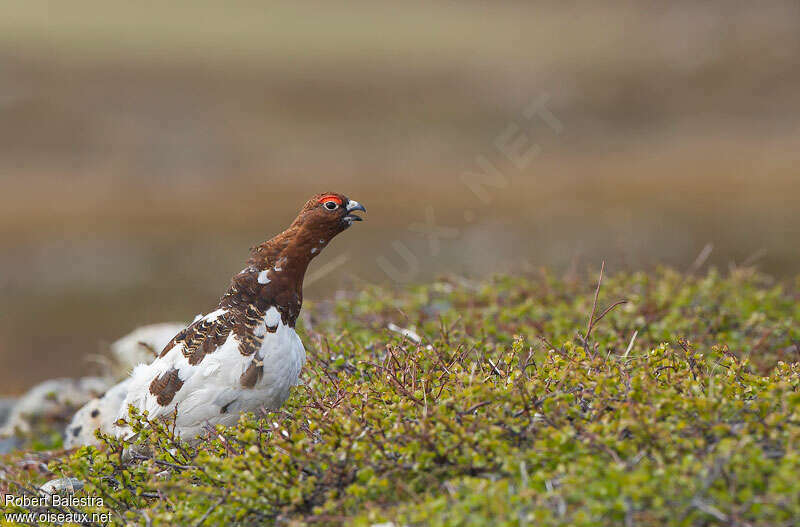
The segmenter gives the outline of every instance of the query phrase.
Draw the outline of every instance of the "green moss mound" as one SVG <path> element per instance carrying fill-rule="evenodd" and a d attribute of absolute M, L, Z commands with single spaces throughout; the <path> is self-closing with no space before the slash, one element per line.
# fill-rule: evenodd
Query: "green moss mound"
<path fill-rule="evenodd" d="M 236 428 L 217 428 L 195 447 L 174 440 L 168 423 L 138 423 L 140 447 L 135 455 L 112 439 L 104 449 L 84 448 L 70 454 L 48 454 L 49 472 L 35 471 L 12 459 L 4 481 L 15 493 L 55 477 L 75 477 L 87 482 L 80 495 L 102 496 L 115 524 L 180 525 L 367 525 L 390 522 L 396 525 L 558 525 L 583 526 L 686 525 L 794 525 L 800 513 L 800 299 L 795 288 L 778 285 L 750 270 L 694 277 L 664 270 L 649 274 L 621 274 L 604 280 L 597 299 L 597 277 L 558 279 L 544 273 L 528 278 L 503 276 L 479 283 L 448 279 L 400 293 L 370 287 L 331 306 L 313 305 L 303 333 L 309 356 L 302 382 L 283 409 L 264 416 L 246 416 Z M 417 331 L 422 342 L 386 329 L 390 323 Z"/>

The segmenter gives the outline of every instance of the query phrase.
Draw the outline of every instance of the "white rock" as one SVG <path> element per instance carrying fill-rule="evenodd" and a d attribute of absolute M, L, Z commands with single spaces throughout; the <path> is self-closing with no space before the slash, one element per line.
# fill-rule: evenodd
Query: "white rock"
<path fill-rule="evenodd" d="M 402 328 L 390 322 L 387 326 L 389 330 L 400 334 L 417 344 L 421 343 L 421 337 L 414 331 L 410 329 Z"/>
<path fill-rule="evenodd" d="M 57 479 L 51 480 L 39 487 L 40 493 L 48 495 L 59 494 L 73 494 L 75 491 L 80 490 L 84 487 L 84 482 L 76 478 L 61 478 Z"/>
<path fill-rule="evenodd" d="M 111 351 L 116 361 L 126 375 L 136 366 L 141 363 L 149 364 L 155 357 L 154 353 L 158 355 L 176 334 L 186 327 L 186 323 L 161 323 L 141 327 L 118 340 L 111 345 Z"/>
<path fill-rule="evenodd" d="M 86 377 L 79 379 L 60 378 L 46 381 L 35 386 L 26 393 L 13 408 L 5 425 L 0 431 L 0 435 L 13 435 L 16 429 L 24 433 L 30 431 L 30 424 L 32 420 L 63 415 L 65 409 L 78 407 L 107 390 L 110 383 L 107 379 L 96 377 Z"/>
<path fill-rule="evenodd" d="M 13 408 L 17 404 L 17 400 L 12 398 L 0 398 L 0 427 L 4 425 L 10 414 Z"/>

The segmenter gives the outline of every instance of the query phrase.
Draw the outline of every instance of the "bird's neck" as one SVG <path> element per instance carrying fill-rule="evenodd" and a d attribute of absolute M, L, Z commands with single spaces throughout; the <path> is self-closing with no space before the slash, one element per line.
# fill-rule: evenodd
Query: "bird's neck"
<path fill-rule="evenodd" d="M 293 225 L 280 234 L 254 248 L 249 263 L 259 270 L 269 270 L 271 275 L 285 274 L 295 284 L 298 289 L 302 291 L 302 283 L 309 264 L 322 250 L 327 245 L 328 240 L 313 235 L 301 226 Z"/>

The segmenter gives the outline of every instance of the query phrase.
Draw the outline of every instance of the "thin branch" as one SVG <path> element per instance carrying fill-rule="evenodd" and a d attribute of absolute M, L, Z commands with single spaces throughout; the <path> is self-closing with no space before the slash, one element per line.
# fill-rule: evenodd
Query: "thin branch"
<path fill-rule="evenodd" d="M 198 527 L 203 524 L 213 511 L 223 503 L 227 497 L 227 492 L 213 505 L 199 518 L 197 522 L 195 522 L 194 527 Z"/>
<path fill-rule="evenodd" d="M 629 300 L 623 299 L 617 301 L 613 304 L 607 308 L 595 319 L 594 323 L 595 325 L 605 317 L 609 313 L 614 309 L 620 305 L 627 304 Z"/>
<path fill-rule="evenodd" d="M 599 278 L 596 290 L 594 297 L 592 309 L 588 324 L 587 331 L 583 339 L 587 341 L 594 325 L 594 318 L 596 310 L 597 303 L 604 273 L 605 261 L 602 261 L 601 268 Z"/>
<path fill-rule="evenodd" d="M 603 311 L 599 316 L 595 317 L 596 310 L 604 273 L 605 262 L 603 261 L 601 266 L 600 275 L 594 297 L 591 314 L 586 332 L 582 339 L 585 346 L 588 350 L 588 342 L 590 335 L 597 323 L 601 320 L 614 309 L 620 305 L 625 304 L 629 301 L 625 299 L 617 301 Z"/>

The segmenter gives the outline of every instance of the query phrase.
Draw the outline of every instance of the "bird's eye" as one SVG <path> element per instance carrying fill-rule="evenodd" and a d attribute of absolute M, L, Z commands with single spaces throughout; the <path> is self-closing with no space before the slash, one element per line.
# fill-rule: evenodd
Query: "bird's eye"
<path fill-rule="evenodd" d="M 336 202 L 332 201 L 328 201 L 324 203 L 324 207 L 329 210 L 333 210 L 337 209 L 338 205 Z"/>

